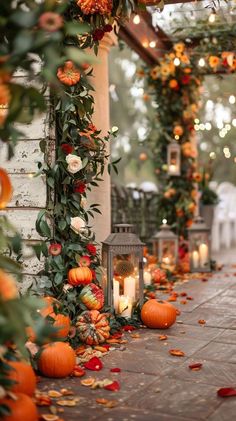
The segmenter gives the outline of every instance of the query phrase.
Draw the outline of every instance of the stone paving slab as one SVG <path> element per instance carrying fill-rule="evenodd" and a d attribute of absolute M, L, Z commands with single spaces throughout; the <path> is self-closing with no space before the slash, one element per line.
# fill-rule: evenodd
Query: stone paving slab
<path fill-rule="evenodd" d="M 221 272 L 216 274 L 206 282 L 199 280 L 193 280 L 176 287 L 177 292 L 186 292 L 195 299 L 184 305 L 180 305 L 181 296 L 174 304 L 182 310 L 175 323 L 171 328 L 163 330 L 156 330 L 144 329 L 137 331 L 140 337 L 135 339 L 128 333 L 124 334 L 129 343 L 123 345 L 123 351 L 119 349 L 119 345 L 114 345 L 115 349 L 103 357 L 104 368 L 99 372 L 87 371 L 86 377 L 107 378 L 119 381 L 121 388 L 119 392 L 110 392 L 102 389 L 92 390 L 81 385 L 79 378 L 72 378 L 59 380 L 43 379 L 39 385 L 40 389 L 47 389 L 71 388 L 80 399 L 77 407 L 65 408 L 62 417 L 65 421 L 186 421 L 202 420 L 219 421 L 236 421 L 236 398 L 223 399 L 216 396 L 219 387 L 236 387 L 236 277 L 232 274 Z M 98 397 L 117 401 L 117 406 L 113 408 L 105 408 L 95 402 Z M 171 356 L 168 351 L 172 348 L 178 348 L 185 352 L 185 357 L 177 357 Z M 202 362 L 204 366 L 198 372 L 188 369 L 189 363 Z M 109 372 L 112 367 L 119 367 L 122 371 L 116 375 Z M 159 340 L 160 334 L 165 334 L 169 337 L 164 341 Z M 158 293 L 159 297 L 167 299 L 169 295 Z M 197 322 L 203 318 L 207 324 L 201 325 Z"/>

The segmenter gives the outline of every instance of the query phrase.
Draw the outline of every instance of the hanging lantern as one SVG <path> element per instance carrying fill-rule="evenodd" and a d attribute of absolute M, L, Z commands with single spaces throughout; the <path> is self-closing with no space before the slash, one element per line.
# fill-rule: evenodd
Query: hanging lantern
<path fill-rule="evenodd" d="M 194 222 L 190 228 L 188 228 L 189 247 L 190 263 L 190 272 L 211 272 L 210 259 L 210 230 L 207 226 L 202 218 L 198 216 L 194 221 Z"/>
<path fill-rule="evenodd" d="M 167 164 L 168 168 L 167 171 L 169 175 L 175 176 L 179 176 L 181 173 L 181 155 L 180 150 L 181 152 L 180 145 L 175 142 L 171 142 L 168 146 L 167 153 Z"/>
<path fill-rule="evenodd" d="M 160 264 L 162 268 L 172 271 L 175 269 L 177 263 L 178 257 L 178 236 L 172 232 L 169 225 L 168 225 L 166 220 L 163 220 L 163 225 L 161 225 L 159 233 L 158 231 L 153 238 L 153 253 L 157 258 L 158 263 Z"/>
<path fill-rule="evenodd" d="M 132 311 L 137 302 L 143 303 L 143 251 L 144 243 L 132 232 L 133 226 L 128 224 L 119 224 L 114 227 L 115 232 L 110 234 L 107 239 L 103 242 L 102 251 L 102 265 L 104 270 L 103 283 L 103 288 L 107 304 L 115 309 L 116 314 L 119 314 L 124 317 L 132 317 Z"/>

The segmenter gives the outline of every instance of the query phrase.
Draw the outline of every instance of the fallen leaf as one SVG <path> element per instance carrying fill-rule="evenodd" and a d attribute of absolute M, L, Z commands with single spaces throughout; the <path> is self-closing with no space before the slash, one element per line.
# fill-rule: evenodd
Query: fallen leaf
<path fill-rule="evenodd" d="M 180 310 L 176 308 L 176 314 L 178 317 L 181 313 L 181 311 Z"/>
<path fill-rule="evenodd" d="M 100 404 L 105 405 L 108 401 L 109 403 L 109 400 L 104 398 L 97 398 L 96 401 L 99 405 Z"/>
<path fill-rule="evenodd" d="M 170 296 L 167 300 L 167 301 L 172 302 L 177 301 L 177 297 L 175 296 Z"/>
<path fill-rule="evenodd" d="M 61 401 L 57 401 L 57 404 L 61 406 L 74 407 L 76 405 L 77 401 L 75 400 L 59 400 Z"/>
<path fill-rule="evenodd" d="M 44 395 L 36 395 L 35 398 L 35 402 L 37 406 L 48 406 L 52 405 L 52 400 L 48 397 L 50 396 Z"/>
<path fill-rule="evenodd" d="M 221 397 L 229 397 L 236 396 L 236 389 L 231 387 L 229 388 L 221 388 L 217 391 L 217 395 Z"/>
<path fill-rule="evenodd" d="M 181 300 L 180 303 L 181 304 L 183 305 L 187 304 L 187 301 L 185 300 Z"/>
<path fill-rule="evenodd" d="M 106 347 L 100 346 L 94 346 L 94 349 L 103 353 L 106 353 L 108 350 Z"/>
<path fill-rule="evenodd" d="M 181 296 L 183 297 L 187 296 L 187 293 L 185 292 L 181 292 L 180 295 Z"/>
<path fill-rule="evenodd" d="M 105 404 L 106 409 L 107 408 L 113 408 L 117 406 L 118 405 L 118 401 L 112 400 L 111 400 L 109 401 Z"/>
<path fill-rule="evenodd" d="M 51 390 L 48 392 L 48 396 L 51 398 L 58 398 L 62 396 L 63 395 L 59 392 L 55 390 Z"/>
<path fill-rule="evenodd" d="M 193 300 L 195 299 L 191 296 L 189 296 L 188 295 L 187 300 Z"/>
<path fill-rule="evenodd" d="M 202 282 L 207 282 L 209 280 L 206 278 L 202 278 Z"/>
<path fill-rule="evenodd" d="M 182 351 L 178 349 L 172 349 L 168 351 L 170 352 L 169 353 L 174 356 L 183 357 L 185 356 L 185 353 Z"/>
<path fill-rule="evenodd" d="M 81 385 L 89 387 L 93 385 L 95 382 L 95 378 L 90 377 L 82 380 L 80 381 Z"/>
<path fill-rule="evenodd" d="M 159 338 L 160 341 L 163 341 L 168 339 L 168 336 L 166 335 L 160 335 Z"/>
<path fill-rule="evenodd" d="M 130 336 L 135 339 L 137 339 L 141 337 L 140 334 L 136 333 L 135 334 L 131 334 Z"/>
<path fill-rule="evenodd" d="M 58 421 L 59 419 L 60 418 L 56 415 L 50 414 L 41 414 L 40 418 L 45 421 Z"/>
<path fill-rule="evenodd" d="M 85 368 L 93 371 L 99 371 L 103 368 L 103 364 L 101 360 L 97 357 L 93 357 L 88 361 L 87 361 L 84 365 Z"/>
<path fill-rule="evenodd" d="M 135 327 L 131 325 L 126 325 L 122 327 L 122 330 L 125 331 L 131 331 L 136 330 L 136 327 Z"/>
<path fill-rule="evenodd" d="M 120 339 L 112 338 L 111 339 L 107 339 L 106 342 L 110 344 L 114 344 L 115 343 L 119 344 L 121 342 Z"/>
<path fill-rule="evenodd" d="M 198 323 L 202 325 L 206 324 L 206 321 L 204 319 L 200 319 L 199 321 L 198 319 Z"/>
<path fill-rule="evenodd" d="M 191 369 L 193 371 L 198 371 L 202 368 L 203 364 L 201 363 L 194 363 L 189 365 L 189 369 Z"/>
<path fill-rule="evenodd" d="M 74 395 L 74 392 L 68 389 L 64 388 L 63 387 L 60 391 L 63 396 L 67 396 Z"/>
<path fill-rule="evenodd" d="M 120 384 L 116 381 L 113 382 L 105 386 L 104 385 L 104 389 L 111 391 L 115 391 L 113 392 L 120 390 Z"/>
<path fill-rule="evenodd" d="M 110 372 L 114 373 L 118 373 L 122 371 L 121 370 L 120 368 L 112 368 L 111 367 Z"/>
<path fill-rule="evenodd" d="M 72 371 L 72 376 L 75 377 L 81 377 L 85 375 L 86 373 L 85 371 L 81 366 L 77 365 L 74 368 L 73 373 Z"/>

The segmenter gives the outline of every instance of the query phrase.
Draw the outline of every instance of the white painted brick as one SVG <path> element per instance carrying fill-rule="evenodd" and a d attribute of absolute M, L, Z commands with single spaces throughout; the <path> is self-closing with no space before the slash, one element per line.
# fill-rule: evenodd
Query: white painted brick
<path fill-rule="evenodd" d="M 15 154 L 13 158 L 9 161 L 7 158 L 8 154 L 8 149 L 6 144 L 0 141 L 0 158 L 1 166 L 8 170 L 8 174 L 19 173 L 34 173 L 38 171 L 37 163 L 38 161 L 43 162 L 44 158 L 44 154 L 40 151 L 39 142 L 38 140 L 33 141 L 29 140 L 20 140 L 15 148 Z"/>
<path fill-rule="evenodd" d="M 49 134 L 49 127 L 47 115 L 44 113 L 41 114 L 36 116 L 30 124 L 25 124 L 17 123 L 16 122 L 15 127 L 24 134 L 20 137 L 23 139 L 29 139 L 33 140 L 46 138 Z"/>
<path fill-rule="evenodd" d="M 7 209 L 6 211 L 2 212 L 7 215 L 10 221 L 18 230 L 21 234 L 23 239 L 30 240 L 42 240 L 42 239 L 37 232 L 35 227 L 35 223 L 39 212 L 39 209 L 31 209 L 20 208 L 16 209 Z"/>
<path fill-rule="evenodd" d="M 11 201 L 7 207 L 30 207 L 37 208 L 37 207 L 41 208 L 46 207 L 46 184 L 44 176 L 33 177 L 29 177 L 29 175 L 19 174 L 11 174 L 11 180 L 13 187 L 13 196 Z"/>

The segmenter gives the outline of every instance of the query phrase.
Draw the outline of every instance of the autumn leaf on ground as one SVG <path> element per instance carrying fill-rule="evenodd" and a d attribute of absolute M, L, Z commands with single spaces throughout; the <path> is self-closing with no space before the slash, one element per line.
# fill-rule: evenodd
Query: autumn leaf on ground
<path fill-rule="evenodd" d="M 77 364 L 74 368 L 73 373 L 72 371 L 72 376 L 75 377 L 81 377 L 85 375 L 85 370 L 81 367 L 78 365 Z"/>
<path fill-rule="evenodd" d="M 187 296 L 187 300 L 193 300 L 195 299 L 191 296 Z"/>
<path fill-rule="evenodd" d="M 223 397 L 229 397 L 236 396 L 236 389 L 234 388 L 220 388 L 217 392 L 218 396 Z"/>
<path fill-rule="evenodd" d="M 87 361 L 84 365 L 85 368 L 93 371 L 99 371 L 103 368 L 103 364 L 101 360 L 97 357 L 93 357 L 88 361 Z"/>
<path fill-rule="evenodd" d="M 92 377 L 81 380 L 81 385 L 89 387 L 93 385 L 95 382 L 95 378 L 90 378 Z"/>
<path fill-rule="evenodd" d="M 111 391 L 115 391 L 113 392 L 120 390 L 120 386 L 119 382 L 115 381 L 111 383 L 105 386 L 104 385 L 104 389 Z"/>
<path fill-rule="evenodd" d="M 130 336 L 135 339 L 137 339 L 141 337 L 140 334 L 136 333 L 135 334 L 131 334 Z"/>
<path fill-rule="evenodd" d="M 118 373 L 122 371 L 121 370 L 120 368 L 112 368 L 111 367 L 110 372 L 114 373 Z"/>
<path fill-rule="evenodd" d="M 61 401 L 57 401 L 57 404 L 61 406 L 73 407 L 76 406 L 77 401 L 75 400 L 59 400 Z"/>
<path fill-rule="evenodd" d="M 175 296 L 170 296 L 167 300 L 167 301 L 172 302 L 177 301 L 177 297 Z"/>
<path fill-rule="evenodd" d="M 207 322 L 203 319 L 199 319 L 201 320 L 198 320 L 198 323 L 201 325 L 207 324 L 205 323 Z"/>
<path fill-rule="evenodd" d="M 183 357 L 185 356 L 185 353 L 182 351 L 178 349 L 172 349 L 168 351 L 170 352 L 169 353 L 174 356 Z"/>
<path fill-rule="evenodd" d="M 168 336 L 166 335 L 159 335 L 159 340 L 162 341 L 163 341 L 168 339 Z"/>
<path fill-rule="evenodd" d="M 185 300 L 181 300 L 180 303 L 181 304 L 183 305 L 187 304 L 187 301 Z"/>
<path fill-rule="evenodd" d="M 203 364 L 201 363 L 194 363 L 189 365 L 189 369 L 191 369 L 193 371 L 198 371 L 202 368 Z"/>
<path fill-rule="evenodd" d="M 59 419 L 60 418 L 56 415 L 52 414 L 41 414 L 40 419 L 46 421 L 58 421 Z"/>
<path fill-rule="evenodd" d="M 182 292 L 181 291 L 180 296 L 185 297 L 187 296 L 187 293 L 186 292 Z"/>
<path fill-rule="evenodd" d="M 45 395 L 36 395 L 35 400 L 36 405 L 39 406 L 50 406 L 52 405 L 52 401 L 49 396 Z"/>
<path fill-rule="evenodd" d="M 109 350 L 105 347 L 101 346 L 94 346 L 94 349 L 103 353 L 109 352 L 107 351 Z"/>
<path fill-rule="evenodd" d="M 59 392 L 55 390 L 49 390 L 48 395 L 50 398 L 58 398 L 62 396 L 62 393 Z"/>

